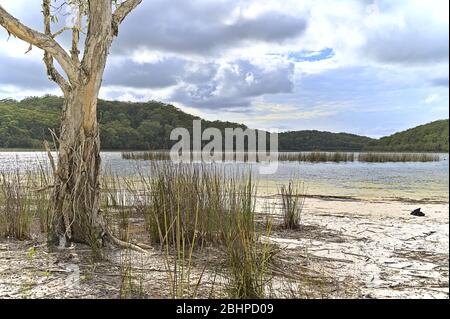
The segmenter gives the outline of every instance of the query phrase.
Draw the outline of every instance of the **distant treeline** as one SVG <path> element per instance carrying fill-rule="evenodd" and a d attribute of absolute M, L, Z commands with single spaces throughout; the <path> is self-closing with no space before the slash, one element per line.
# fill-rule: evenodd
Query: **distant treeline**
<path fill-rule="evenodd" d="M 99 100 L 98 105 L 98 115 L 102 148 L 110 150 L 162 150 L 169 149 L 176 141 L 170 141 L 170 132 L 177 127 L 183 127 L 192 132 L 192 124 L 194 120 L 199 118 L 183 112 L 175 106 L 154 101 L 143 103 L 136 103 Z M 281 133 L 279 137 L 279 151 L 360 151 L 364 150 L 377 151 L 417 151 L 448 152 L 448 120 L 435 122 L 422 126 L 378 140 L 351 134 L 314 131 L 297 131 Z M 53 96 L 27 98 L 21 101 L 9 100 L 0 100 L 0 148 L 42 148 L 42 140 L 53 140 L 49 130 L 53 130 L 58 134 L 60 123 L 60 118 L 63 102 L 62 98 Z M 202 128 L 214 127 L 220 129 L 223 133 L 225 128 L 246 128 L 245 125 L 227 122 L 202 120 Z"/>

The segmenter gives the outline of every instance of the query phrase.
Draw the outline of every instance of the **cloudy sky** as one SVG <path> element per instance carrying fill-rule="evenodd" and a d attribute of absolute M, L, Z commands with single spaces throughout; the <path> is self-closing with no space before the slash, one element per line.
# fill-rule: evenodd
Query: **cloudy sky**
<path fill-rule="evenodd" d="M 212 120 L 226 120 L 244 123 L 253 128 L 291 130 L 314 129 L 338 132 L 342 131 L 378 137 L 437 119 L 448 118 L 449 90 L 449 0 L 203 0 L 143 0 L 142 4 L 125 21 L 112 48 L 101 92 L 101 98 L 129 101 L 158 100 L 174 104 L 187 112 Z M 31 95 L 60 94 L 56 86 L 47 80 L 42 60 L 42 51 L 35 48 L 27 54 L 28 45 L 11 37 L 0 27 L 0 98 L 20 99 Z M 42 31 L 41 0 L 0 0 L 0 4 L 23 22 Z M 59 24 L 71 23 L 70 15 L 63 15 L 59 20 Z M 69 39 L 63 36 L 60 40 L 67 45 Z"/>

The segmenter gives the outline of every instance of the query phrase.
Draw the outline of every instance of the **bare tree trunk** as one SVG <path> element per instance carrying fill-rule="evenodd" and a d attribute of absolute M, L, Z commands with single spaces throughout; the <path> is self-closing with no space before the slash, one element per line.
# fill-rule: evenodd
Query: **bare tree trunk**
<path fill-rule="evenodd" d="M 95 249 L 102 247 L 106 239 L 118 245 L 129 248 L 139 248 L 120 241 L 108 233 L 106 222 L 100 211 L 100 143 L 97 119 L 97 100 L 108 55 L 114 36 L 118 36 L 119 26 L 129 13 L 140 4 L 143 0 L 125 0 L 119 4 L 113 14 L 112 0 L 92 0 L 79 3 L 78 22 L 72 29 L 72 48 L 69 55 L 55 39 L 56 35 L 51 33 L 51 0 L 43 0 L 43 11 L 45 32 L 41 33 L 28 27 L 11 15 L 0 5 L 0 25 L 13 35 L 29 43 L 44 50 L 44 60 L 49 78 L 58 84 L 62 90 L 65 98 L 59 146 L 58 164 L 54 174 L 55 178 L 52 213 L 53 223 L 52 236 L 62 244 L 72 241 L 88 243 Z M 83 14 L 87 16 L 88 28 L 82 62 L 80 62 L 78 45 Z M 67 76 L 63 77 L 53 64 L 55 58 Z"/>
<path fill-rule="evenodd" d="M 100 144 L 98 127 L 96 116 L 92 116 L 92 112 L 96 112 L 97 94 L 92 93 L 85 86 L 69 92 L 65 97 L 65 101 L 59 146 L 58 166 L 55 175 L 55 185 L 53 195 L 53 215 L 54 219 L 53 234 L 60 240 L 60 244 L 69 241 L 83 242 L 99 248 L 103 243 L 103 239 L 106 234 L 106 223 L 100 212 L 100 191 L 99 178 L 101 161 L 100 156 Z M 91 110 L 87 109 L 86 105 L 90 105 Z"/>
<path fill-rule="evenodd" d="M 100 190 L 99 179 L 101 162 L 100 157 L 100 143 L 97 119 L 97 100 L 110 47 L 113 39 L 112 26 L 112 13 L 111 1 L 107 0 L 89 1 L 89 22 L 84 54 L 78 74 L 78 83 L 72 83 L 71 88 L 65 92 L 65 102 L 59 144 L 59 151 L 58 166 L 55 176 L 55 185 L 53 199 L 54 234 L 59 238 L 61 244 L 68 240 L 86 243 L 90 244 L 94 249 L 103 246 L 103 241 L 108 234 L 105 220 L 100 212 Z M 72 60 L 77 64 L 78 58 L 77 48 L 75 44 L 72 54 Z"/>

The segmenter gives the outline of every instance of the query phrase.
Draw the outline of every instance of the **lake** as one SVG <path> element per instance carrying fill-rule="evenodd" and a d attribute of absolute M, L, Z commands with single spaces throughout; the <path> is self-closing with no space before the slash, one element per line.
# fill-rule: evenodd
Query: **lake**
<path fill-rule="evenodd" d="M 279 185 L 287 183 L 291 179 L 304 181 L 308 195 L 351 197 L 378 200 L 394 199 L 415 200 L 440 201 L 449 202 L 449 173 L 448 154 L 440 154 L 442 160 L 438 162 L 394 163 L 366 163 L 358 162 L 336 163 L 317 163 L 279 162 L 277 173 L 266 175 L 259 174 L 259 163 L 217 163 L 217 167 L 222 167 L 226 171 L 234 171 L 251 172 L 259 180 L 258 187 L 260 193 L 275 194 Z M 41 166 L 48 169 L 48 161 L 46 153 L 42 152 L 8 151 L 0 151 L 0 172 L 18 170 L 22 172 L 34 172 Z M 150 162 L 141 160 L 122 160 L 120 152 L 101 152 L 104 174 L 115 174 L 123 176 L 131 176 L 136 175 L 138 171 L 149 171 Z"/>

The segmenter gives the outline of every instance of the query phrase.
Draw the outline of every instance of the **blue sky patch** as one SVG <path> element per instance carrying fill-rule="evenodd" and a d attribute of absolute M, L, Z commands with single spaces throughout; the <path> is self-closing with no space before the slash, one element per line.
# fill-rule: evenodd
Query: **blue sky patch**
<path fill-rule="evenodd" d="M 325 48 L 319 51 L 308 51 L 304 50 L 297 52 L 293 52 L 289 53 L 288 58 L 296 62 L 305 62 L 303 61 L 314 62 L 319 61 L 331 58 L 334 56 L 334 50 L 331 48 Z"/>

